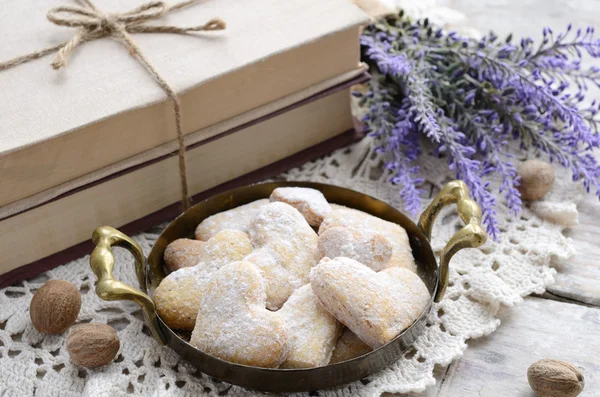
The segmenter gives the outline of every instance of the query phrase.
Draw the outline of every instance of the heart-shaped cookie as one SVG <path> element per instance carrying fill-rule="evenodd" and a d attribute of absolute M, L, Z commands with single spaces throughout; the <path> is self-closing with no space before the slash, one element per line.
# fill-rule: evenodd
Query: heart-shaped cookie
<path fill-rule="evenodd" d="M 169 274 L 160 284 L 155 291 L 154 298 L 157 313 L 166 324 L 173 329 L 192 330 L 194 326 L 201 296 L 201 289 L 213 273 L 228 263 L 241 260 L 253 250 L 249 237 L 246 233 L 236 230 L 225 230 L 218 233 L 207 242 L 185 239 L 176 240 L 167 247 L 167 251 L 172 248 L 170 255 L 171 260 L 177 259 L 191 263 L 196 262 L 194 266 L 181 268 Z M 186 249 L 183 253 L 174 252 L 173 247 L 178 247 L 183 244 Z M 189 250 L 190 243 L 199 245 L 200 249 L 196 250 Z M 184 256 L 187 254 L 194 257 L 193 261 Z M 171 265 L 178 265 L 183 262 L 175 261 Z M 165 263 L 168 255 L 165 251 Z"/>
<path fill-rule="evenodd" d="M 261 206 L 269 203 L 269 199 L 261 199 L 235 208 L 215 214 L 203 220 L 197 227 L 195 231 L 195 237 L 197 240 L 206 241 L 219 232 L 227 229 L 247 232 L 251 220 Z"/>
<path fill-rule="evenodd" d="M 329 364 L 333 364 L 351 359 L 363 355 L 373 350 L 355 335 L 349 328 L 345 328 L 342 333 L 337 342 L 329 363 Z"/>
<path fill-rule="evenodd" d="M 230 362 L 247 365 L 273 368 L 279 366 L 287 358 L 287 329 L 284 321 L 279 313 L 270 311 L 265 308 L 265 284 L 260 270 L 253 263 L 238 261 L 224 266 L 213 274 L 203 291 L 196 322 L 191 338 L 190 344 L 207 353 Z"/>
<path fill-rule="evenodd" d="M 249 226 L 249 234 L 255 250 L 243 260 L 252 262 L 262 270 L 266 281 L 267 307 L 272 310 L 278 310 L 294 291 L 309 282 L 310 270 L 319 261 L 320 257 L 317 243 L 318 239 L 317 235 L 297 209 L 287 204 L 280 202 L 273 202 L 260 207 Z"/>
<path fill-rule="evenodd" d="M 281 314 L 286 324 L 288 331 L 288 338 L 289 352 L 287 360 L 280 366 L 283 368 L 307 368 L 323 366 L 328 363 L 343 326 L 330 314 L 323 307 L 319 300 L 314 294 L 309 283 L 294 292 L 277 313 Z"/>
<path fill-rule="evenodd" d="M 365 232 L 355 228 L 339 227 L 330 227 L 320 234 L 318 242 L 319 250 L 322 257 L 336 258 L 337 257 L 345 257 L 353 259 L 367 266 L 376 271 L 386 268 L 392 256 L 393 247 L 389 240 L 382 235 L 378 233 Z"/>
<path fill-rule="evenodd" d="M 270 197 L 271 202 L 283 202 L 289 204 L 298 210 L 304 217 L 311 226 L 318 227 L 326 216 L 332 211 L 331 207 L 321 192 L 315 189 L 299 187 L 282 187 L 274 189 Z"/>
<path fill-rule="evenodd" d="M 336 206 L 332 212 L 324 219 L 319 229 L 319 235 L 323 234 L 327 229 L 338 226 L 353 228 L 363 232 L 380 234 L 387 238 L 392 245 L 392 256 L 385 267 L 404 267 L 412 271 L 416 271 L 416 267 L 412 253 L 407 233 L 402 227 L 395 223 L 389 222 L 374 216 L 358 210 L 347 208 L 341 208 Z"/>
<path fill-rule="evenodd" d="M 378 273 L 354 260 L 342 257 L 331 260 L 325 257 L 311 272 L 311 287 L 325 308 L 335 317 L 357 335 L 360 339 L 371 347 L 376 348 L 389 342 L 410 325 L 423 313 L 429 302 L 430 296 L 426 286 L 416 274 L 404 268 L 390 268 Z"/>

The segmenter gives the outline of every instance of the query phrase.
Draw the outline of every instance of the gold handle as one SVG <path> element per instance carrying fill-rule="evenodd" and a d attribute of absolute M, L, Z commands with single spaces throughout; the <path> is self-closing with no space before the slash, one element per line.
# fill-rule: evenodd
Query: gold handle
<path fill-rule="evenodd" d="M 453 236 L 441 252 L 440 259 L 439 278 L 440 282 L 439 287 L 434 298 L 434 302 L 439 302 L 443 297 L 447 287 L 449 274 L 448 269 L 449 263 L 454 254 L 464 248 L 475 248 L 484 244 L 487 239 L 487 234 L 481 225 L 481 221 L 482 215 L 481 210 L 477 203 L 469 197 L 470 192 L 467 186 L 463 181 L 457 180 L 448 183 L 444 187 L 422 214 L 419 219 L 419 226 L 429 240 L 431 239 L 431 234 L 434 221 L 442 208 L 453 203 L 457 203 L 458 214 L 466 225 Z"/>
<path fill-rule="evenodd" d="M 145 281 L 144 268 L 145 260 L 141 247 L 128 236 L 109 226 L 103 226 L 97 228 L 92 235 L 92 240 L 96 246 L 90 257 L 90 265 L 97 277 L 96 292 L 99 297 L 104 300 L 129 300 L 135 302 L 142 308 L 146 322 L 154 337 L 161 345 L 167 341 L 159 328 L 153 300 L 146 294 L 115 279 L 112 274 L 115 262 L 111 249 L 112 245 L 125 248 L 134 256 L 135 260 L 137 278 L 141 286 L 145 289 Z"/>

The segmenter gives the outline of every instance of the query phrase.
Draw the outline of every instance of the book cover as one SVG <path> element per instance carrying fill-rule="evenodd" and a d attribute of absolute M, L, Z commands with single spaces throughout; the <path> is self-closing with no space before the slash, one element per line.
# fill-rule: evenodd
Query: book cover
<path fill-rule="evenodd" d="M 88 240 L 93 229 L 102 224 L 108 224 L 119 227 L 124 226 L 126 231 L 131 233 L 176 216 L 181 210 L 178 196 L 177 161 L 174 153 L 168 153 L 64 193 L 38 205 L 0 220 L 0 251 L 5 253 L 0 261 L 0 285 L 8 285 L 85 254 L 90 245 Z M 246 123 L 189 146 L 187 152 L 188 163 L 193 171 L 189 180 L 194 202 L 224 189 L 243 184 L 256 182 L 331 151 L 357 139 L 348 99 L 351 85 L 364 81 L 365 76 L 361 75 Z"/>
<path fill-rule="evenodd" d="M 72 52 L 67 66 L 57 71 L 50 67 L 55 53 L 0 71 L 0 174 L 0 205 L 4 205 L 45 190 L 175 139 L 172 105 L 161 88 L 140 63 L 118 39 L 103 38 L 82 43 Z M 303 0 L 288 2 L 276 0 L 210 0 L 198 2 L 144 23 L 184 27 L 202 24 L 217 16 L 227 23 L 226 30 L 184 34 L 162 33 L 131 33 L 132 38 L 147 60 L 178 94 L 181 101 L 182 129 L 185 134 L 201 129 L 330 78 L 355 69 L 359 61 L 358 33 L 360 25 L 368 21 L 366 15 L 348 0 Z M 0 20 L 6 35 L 0 47 L 0 62 L 70 40 L 78 31 L 74 27 L 58 26 L 47 20 L 48 10 L 64 4 L 65 0 L 22 0 L 5 4 Z M 98 5 L 103 13 L 124 13 L 140 5 L 143 1 L 105 0 Z"/>

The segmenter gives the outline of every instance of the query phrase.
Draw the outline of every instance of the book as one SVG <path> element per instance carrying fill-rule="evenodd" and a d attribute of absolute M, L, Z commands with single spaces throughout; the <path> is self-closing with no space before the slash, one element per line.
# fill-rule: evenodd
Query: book
<path fill-rule="evenodd" d="M 125 169 L 55 197 L 46 202 L 6 217 L 0 221 L 0 252 L 4 253 L 0 261 L 0 286 L 5 286 L 80 256 L 92 250 L 89 240 L 94 229 L 99 225 L 126 226 L 125 231 L 132 233 L 173 217 L 180 211 L 176 151 Z M 365 80 L 364 75 L 360 75 L 276 111 L 195 143 L 187 147 L 188 174 L 190 190 L 196 201 L 208 192 L 213 194 L 217 191 L 234 185 L 255 182 L 326 153 L 357 138 L 349 102 L 349 87 Z"/>
<path fill-rule="evenodd" d="M 365 13 L 371 17 L 374 21 L 384 16 L 396 13 L 396 8 L 393 1 L 387 0 L 352 0 L 354 4 L 361 8 Z"/>
<path fill-rule="evenodd" d="M 176 141 L 171 141 L 121 161 L 114 163 L 95 171 L 14 202 L 0 207 L 0 220 L 48 202 L 57 197 L 122 171 L 177 151 L 179 146 Z M 346 85 L 350 81 L 362 78 L 367 66 L 363 65 L 361 67 L 299 91 L 285 97 L 246 112 L 187 135 L 184 140 L 185 146 L 191 146 L 215 136 L 220 136 L 224 133 L 242 125 L 262 118 L 289 106 L 300 103 L 306 99 L 330 90 L 339 85 Z"/>
<path fill-rule="evenodd" d="M 0 72 L 0 206 L 13 203 L 172 141 L 176 136 L 171 105 L 163 92 L 120 43 L 106 38 L 82 44 L 76 50 L 66 68 L 55 72 L 50 66 L 52 54 Z M 181 96 L 184 134 L 200 130 L 357 68 L 360 56 L 358 42 L 360 26 L 368 22 L 366 15 L 348 0 L 301 0 L 288 2 L 275 0 L 217 0 L 200 2 L 162 17 L 168 25 L 183 26 L 197 25 L 218 16 L 227 22 L 227 30 L 191 35 L 156 34 L 133 34 L 135 41 L 156 69 Z M 46 20 L 47 10 L 62 4 L 64 0 L 8 2 L 0 18 L 0 24 L 13 33 L 4 39 L 0 51 L 0 61 L 68 40 L 75 33 L 74 29 L 53 25 Z M 103 12 L 123 12 L 140 4 L 118 0 L 104 0 L 101 5 Z"/>

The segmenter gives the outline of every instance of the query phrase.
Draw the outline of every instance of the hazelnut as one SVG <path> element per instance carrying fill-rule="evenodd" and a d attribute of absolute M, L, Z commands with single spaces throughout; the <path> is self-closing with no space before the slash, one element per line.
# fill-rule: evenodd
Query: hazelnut
<path fill-rule="evenodd" d="M 88 367 L 97 367 L 105 365 L 109 363 L 114 359 L 118 352 L 120 347 L 120 341 L 115 330 L 109 325 L 98 323 L 90 323 L 88 324 L 81 324 L 73 328 L 68 337 L 67 342 L 67 350 L 73 363 L 77 365 Z"/>
<path fill-rule="evenodd" d="M 539 397 L 574 397 L 580 394 L 584 386 L 584 378 L 582 372 L 576 367 L 566 362 L 549 359 L 542 359 L 532 364 L 528 370 L 528 380 L 531 387 Z"/>
<path fill-rule="evenodd" d="M 519 165 L 518 172 L 520 179 L 518 190 L 520 191 L 522 199 L 525 200 L 534 201 L 542 199 L 551 189 L 555 178 L 554 170 L 553 166 L 549 163 L 538 160 L 527 160 Z"/>
<path fill-rule="evenodd" d="M 38 331 L 49 334 L 59 334 L 63 332 L 75 322 L 78 316 L 81 306 L 81 297 L 77 288 L 69 282 L 64 280 L 50 280 L 35 292 L 30 304 L 30 317 L 34 326 Z"/>

